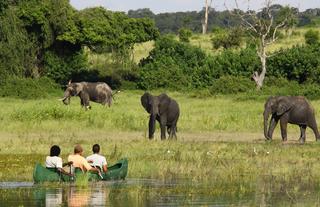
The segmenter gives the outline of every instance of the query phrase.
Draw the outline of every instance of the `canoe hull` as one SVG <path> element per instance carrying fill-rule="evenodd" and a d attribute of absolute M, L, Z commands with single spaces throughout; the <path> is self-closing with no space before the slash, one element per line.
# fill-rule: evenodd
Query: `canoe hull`
<path fill-rule="evenodd" d="M 98 174 L 92 173 L 88 173 L 88 177 L 89 181 L 110 180 L 114 180 L 125 179 L 127 175 L 128 169 L 128 161 L 127 159 L 123 159 L 121 160 L 120 160 L 115 164 L 111 166 L 108 166 L 108 170 L 107 173 L 103 173 L 101 178 Z M 72 181 L 71 177 L 57 173 L 42 166 L 41 164 L 37 163 L 34 169 L 33 175 L 33 179 L 35 183 L 50 182 L 68 182 Z M 78 173 L 74 173 L 76 178 Z"/>

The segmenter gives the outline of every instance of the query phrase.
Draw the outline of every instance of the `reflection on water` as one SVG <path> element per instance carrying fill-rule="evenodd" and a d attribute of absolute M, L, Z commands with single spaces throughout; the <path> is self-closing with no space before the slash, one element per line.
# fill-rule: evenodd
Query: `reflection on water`
<path fill-rule="evenodd" d="M 62 189 L 54 189 L 46 191 L 45 196 L 45 206 L 48 207 L 53 207 L 57 206 L 62 205 Z"/>
<path fill-rule="evenodd" d="M 56 184 L 47 186 L 41 185 L 34 185 L 31 183 L 6 182 L 0 183 L 0 206 L 67 206 L 71 207 L 90 206 L 186 206 L 281 206 L 316 206 L 319 202 L 319 197 L 317 192 L 309 192 L 309 194 L 301 194 L 296 191 L 286 192 L 275 192 L 269 191 L 265 193 L 259 188 L 254 192 L 243 193 L 233 192 L 227 192 L 218 195 L 215 193 L 221 189 L 219 186 L 191 183 L 185 180 L 181 181 L 161 182 L 155 180 L 141 179 L 130 179 L 125 181 L 111 182 L 101 182 L 91 183 L 86 187 L 78 187 L 73 184 Z"/>

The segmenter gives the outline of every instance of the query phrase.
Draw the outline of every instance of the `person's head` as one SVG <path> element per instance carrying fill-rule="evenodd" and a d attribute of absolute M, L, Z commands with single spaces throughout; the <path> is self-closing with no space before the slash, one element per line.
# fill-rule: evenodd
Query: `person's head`
<path fill-rule="evenodd" d="M 50 156 L 59 156 L 60 155 L 60 151 L 61 151 L 59 146 L 55 145 L 53 145 L 50 149 Z"/>
<path fill-rule="evenodd" d="M 100 152 L 100 148 L 99 144 L 94 144 L 92 148 L 93 153 L 99 153 Z"/>
<path fill-rule="evenodd" d="M 74 149 L 74 153 L 77 154 L 82 154 L 83 150 L 83 149 L 80 144 L 76 144 L 78 145 L 75 145 Z"/>

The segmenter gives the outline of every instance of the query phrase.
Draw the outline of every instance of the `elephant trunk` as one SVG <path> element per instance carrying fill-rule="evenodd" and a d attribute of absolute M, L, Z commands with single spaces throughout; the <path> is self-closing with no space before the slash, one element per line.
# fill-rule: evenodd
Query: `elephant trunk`
<path fill-rule="evenodd" d="M 264 135 L 267 140 L 271 139 L 271 138 L 268 133 L 268 121 L 270 113 L 270 110 L 265 109 L 263 116 L 264 116 Z"/>
<path fill-rule="evenodd" d="M 70 103 L 70 93 L 67 89 L 67 91 L 65 91 L 64 96 L 61 100 L 61 102 L 62 100 L 65 105 L 71 104 Z"/>
<path fill-rule="evenodd" d="M 64 97 L 63 100 L 62 100 L 65 105 L 69 105 L 70 103 L 70 97 Z"/>

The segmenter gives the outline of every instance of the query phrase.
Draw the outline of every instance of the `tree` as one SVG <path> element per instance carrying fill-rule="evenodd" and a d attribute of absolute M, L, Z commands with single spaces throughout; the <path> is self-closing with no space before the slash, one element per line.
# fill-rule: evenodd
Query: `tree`
<path fill-rule="evenodd" d="M 281 14 L 276 18 L 277 11 L 275 11 L 272 6 L 273 0 L 264 0 L 265 7 L 259 12 L 254 11 L 249 9 L 245 12 L 241 11 L 239 8 L 237 0 L 235 0 L 236 5 L 237 9 L 234 9 L 231 13 L 237 16 L 241 19 L 243 27 L 248 31 L 250 35 L 257 43 L 257 54 L 259 57 L 261 64 L 261 69 L 260 74 L 258 71 L 254 71 L 252 77 L 256 84 L 258 90 L 263 86 L 263 82 L 267 72 L 267 65 L 266 67 L 267 58 L 271 56 L 267 54 L 267 47 L 276 42 L 278 38 L 279 33 L 279 29 L 284 27 L 290 23 L 293 16 L 292 9 L 286 9 L 289 7 L 285 7 L 286 11 L 277 13 Z M 284 10 L 281 7 L 279 11 Z"/>
<path fill-rule="evenodd" d="M 210 5 L 208 4 L 208 0 L 205 0 L 205 15 L 202 25 L 202 33 L 205 34 L 206 34 L 208 26 L 208 16 L 211 3 L 212 5 L 212 0 L 210 0 Z"/>

